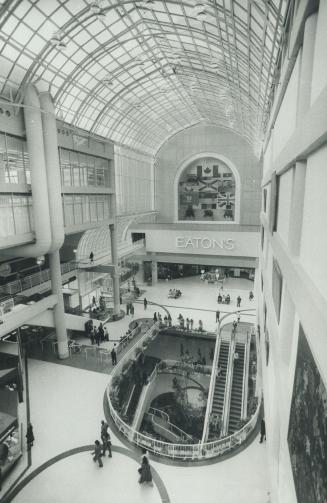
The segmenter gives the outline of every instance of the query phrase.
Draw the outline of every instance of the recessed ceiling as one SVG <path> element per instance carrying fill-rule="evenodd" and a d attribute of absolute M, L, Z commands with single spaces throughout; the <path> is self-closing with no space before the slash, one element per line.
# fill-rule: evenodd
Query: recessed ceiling
<path fill-rule="evenodd" d="M 154 153 L 167 137 L 194 124 L 203 122 L 230 128 L 245 137 L 255 146 L 261 139 L 278 55 L 282 40 L 289 0 L 221 0 L 191 1 L 147 0 L 129 1 L 105 0 L 101 1 L 71 0 L 8 0 L 0 10 L 0 91 L 3 98 L 21 102 L 26 84 L 42 79 L 50 83 L 58 117 L 71 124 L 148 153 Z"/>

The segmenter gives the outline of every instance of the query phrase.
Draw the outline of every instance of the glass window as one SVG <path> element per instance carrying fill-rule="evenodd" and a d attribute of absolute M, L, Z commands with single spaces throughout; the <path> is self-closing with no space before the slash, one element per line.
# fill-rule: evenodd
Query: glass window
<path fill-rule="evenodd" d="M 6 237 L 16 235 L 15 228 L 14 218 L 13 214 L 12 199 L 11 195 L 1 195 L 0 198 L 0 237 Z"/>
<path fill-rule="evenodd" d="M 12 196 L 13 205 L 13 209 L 15 225 L 15 230 L 16 234 L 22 234 L 30 232 L 30 222 L 29 215 L 28 198 L 23 196 Z"/>

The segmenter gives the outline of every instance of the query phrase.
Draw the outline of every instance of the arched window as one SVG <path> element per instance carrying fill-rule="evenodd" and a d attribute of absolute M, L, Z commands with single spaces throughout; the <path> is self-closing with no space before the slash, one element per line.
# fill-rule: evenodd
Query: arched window
<path fill-rule="evenodd" d="M 190 162 L 181 172 L 178 182 L 178 221 L 194 221 L 235 222 L 236 188 L 236 182 L 234 174 L 230 167 L 224 161 L 211 157 L 203 157 Z"/>

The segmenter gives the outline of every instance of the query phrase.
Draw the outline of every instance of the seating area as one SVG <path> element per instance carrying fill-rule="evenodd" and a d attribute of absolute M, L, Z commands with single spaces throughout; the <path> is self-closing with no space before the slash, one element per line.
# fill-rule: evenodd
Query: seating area
<path fill-rule="evenodd" d="M 179 289 L 170 289 L 168 294 L 168 298 L 171 298 L 176 299 L 180 297 L 181 297 L 182 293 Z"/>

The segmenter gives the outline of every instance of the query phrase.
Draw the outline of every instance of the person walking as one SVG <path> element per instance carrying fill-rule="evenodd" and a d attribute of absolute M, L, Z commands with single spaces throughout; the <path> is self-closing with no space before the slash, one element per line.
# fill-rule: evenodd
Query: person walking
<path fill-rule="evenodd" d="M 98 330 L 95 326 L 94 331 L 95 342 L 99 347 L 100 345 L 100 335 L 99 328 Z"/>
<path fill-rule="evenodd" d="M 133 320 L 134 314 L 134 306 L 131 302 L 130 307 L 130 314 Z"/>
<path fill-rule="evenodd" d="M 172 319 L 170 314 L 169 312 L 167 317 L 168 321 L 168 326 L 171 327 L 172 325 Z"/>
<path fill-rule="evenodd" d="M 145 455 L 142 456 L 142 461 L 141 466 L 138 470 L 140 477 L 138 481 L 140 484 L 147 483 L 152 484 L 152 475 L 148 457 Z"/>
<path fill-rule="evenodd" d="M 26 436 L 27 444 L 27 449 L 30 450 L 34 443 L 34 439 L 35 439 L 33 431 L 33 428 L 31 423 L 28 423 Z"/>
<path fill-rule="evenodd" d="M 105 325 L 104 330 L 104 340 L 108 342 L 109 340 L 109 333 L 107 328 Z"/>
<path fill-rule="evenodd" d="M 189 330 L 190 322 L 189 318 L 186 318 L 186 329 Z"/>
<path fill-rule="evenodd" d="M 102 452 L 101 445 L 99 441 L 100 440 L 95 440 L 94 450 L 91 454 L 93 455 L 93 460 L 94 462 L 98 462 L 99 467 L 103 467 L 103 464 L 101 458 Z"/>
<path fill-rule="evenodd" d="M 108 457 L 112 457 L 111 443 L 111 439 L 110 435 L 108 431 L 106 431 L 103 435 L 102 440 L 103 444 L 102 449 L 102 456 L 105 456 L 106 451 L 108 450 Z"/>
<path fill-rule="evenodd" d="M 216 322 L 219 322 L 220 316 L 220 312 L 218 309 L 216 312 Z"/>
<path fill-rule="evenodd" d="M 199 331 L 203 331 L 203 324 L 202 320 L 199 320 Z"/>
<path fill-rule="evenodd" d="M 115 347 L 116 345 L 115 343 L 114 346 L 112 350 L 111 349 L 111 354 L 112 364 L 114 367 L 117 363 L 117 355 Z"/>
<path fill-rule="evenodd" d="M 91 252 L 89 256 L 89 259 L 92 264 L 94 261 L 94 255 L 92 251 Z"/>
<path fill-rule="evenodd" d="M 265 422 L 263 418 L 261 419 L 260 432 L 260 442 L 258 443 L 262 443 L 264 441 L 262 440 L 266 440 L 266 431 Z"/>
<path fill-rule="evenodd" d="M 193 330 L 193 328 L 194 320 L 192 319 L 190 319 L 190 329 Z"/>
<path fill-rule="evenodd" d="M 146 298 L 145 297 L 143 302 L 144 304 L 144 310 L 148 309 L 147 308 L 147 306 L 148 302 Z"/>
<path fill-rule="evenodd" d="M 237 313 L 237 323 L 240 323 L 241 315 L 239 310 Z"/>
<path fill-rule="evenodd" d="M 126 305 L 126 314 L 129 315 L 130 309 L 130 305 L 129 301 Z"/>
<path fill-rule="evenodd" d="M 158 320 L 156 311 L 153 316 L 153 321 L 155 324 Z"/>
<path fill-rule="evenodd" d="M 241 300 L 242 300 L 240 296 L 238 296 L 237 299 L 237 307 L 240 307 L 241 305 Z"/>

